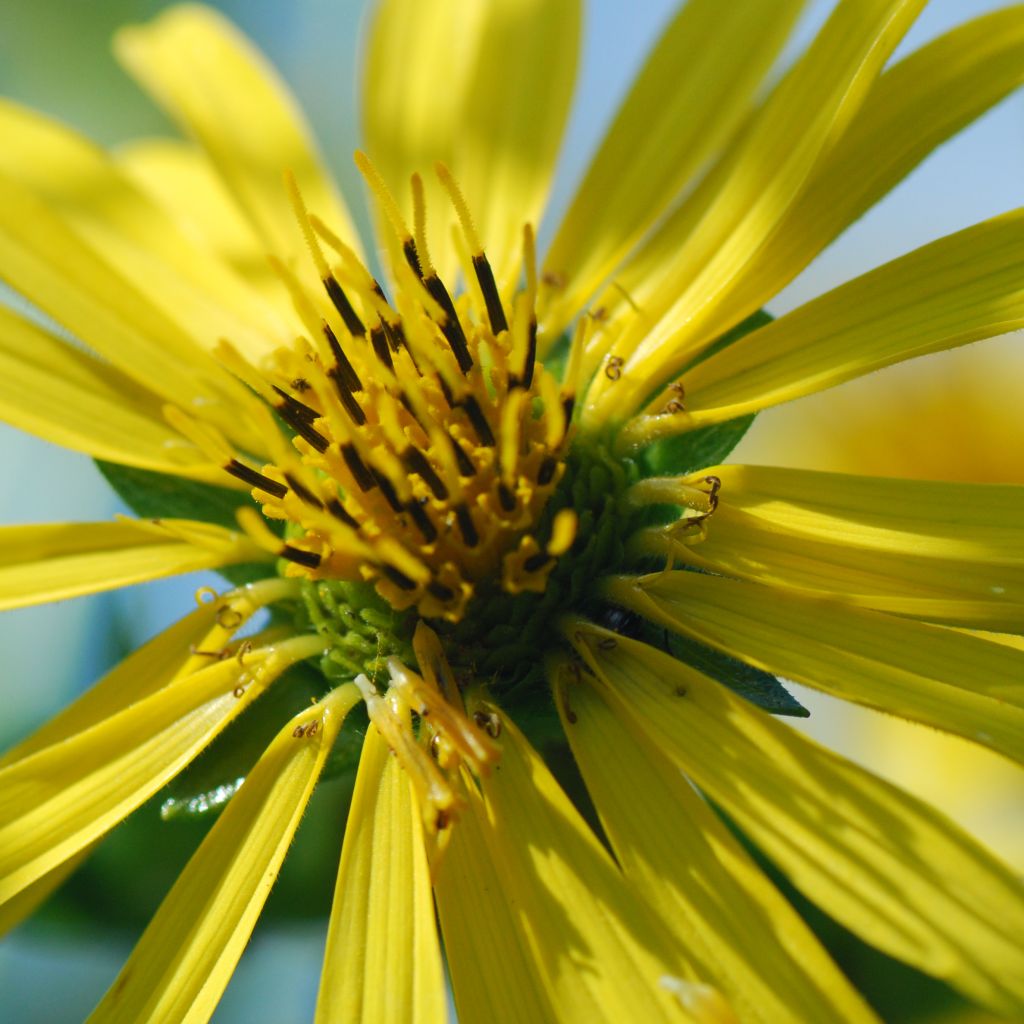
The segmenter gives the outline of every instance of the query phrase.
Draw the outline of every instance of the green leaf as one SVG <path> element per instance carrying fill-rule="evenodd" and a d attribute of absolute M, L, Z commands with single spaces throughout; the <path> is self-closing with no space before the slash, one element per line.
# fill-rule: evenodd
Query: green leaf
<path fill-rule="evenodd" d="M 145 518 L 180 518 L 200 520 L 233 529 L 237 527 L 236 512 L 239 507 L 256 505 L 247 492 L 206 484 L 180 477 L 104 461 L 96 460 L 97 467 L 120 498 L 138 515 Z"/>
<path fill-rule="evenodd" d="M 796 700 L 775 676 L 683 636 L 665 632 L 660 645 L 675 657 L 723 684 L 740 696 L 771 714 L 794 717 L 809 717 L 810 712 Z"/>
<path fill-rule="evenodd" d="M 646 475 L 684 475 L 721 463 L 736 447 L 754 420 L 756 414 L 749 414 L 719 424 L 715 424 L 656 442 L 648 447 L 641 455 L 640 462 Z M 774 318 L 763 309 L 751 315 L 707 347 L 686 369 L 689 369 L 747 335 L 771 322 Z"/>
<path fill-rule="evenodd" d="M 291 668 L 239 718 L 232 723 L 180 774 L 165 787 L 160 806 L 161 817 L 166 821 L 203 817 L 218 813 L 226 805 L 255 763 L 285 722 L 323 696 L 330 688 L 330 684 L 316 668 L 304 663 Z M 321 777 L 327 778 L 355 772 L 366 726 L 365 709 L 359 704 L 349 716 L 333 748 Z"/>
<path fill-rule="evenodd" d="M 203 521 L 234 529 L 238 527 L 236 513 L 239 508 L 246 506 L 258 507 L 247 492 L 202 483 L 184 478 L 95 459 L 97 467 L 115 492 L 133 512 L 144 518 L 179 518 Z M 254 562 L 222 567 L 217 571 L 230 582 L 239 585 L 266 578 L 269 573 L 267 562 Z M 280 533 L 283 527 L 279 521 L 267 520 L 267 525 L 275 532 Z"/>

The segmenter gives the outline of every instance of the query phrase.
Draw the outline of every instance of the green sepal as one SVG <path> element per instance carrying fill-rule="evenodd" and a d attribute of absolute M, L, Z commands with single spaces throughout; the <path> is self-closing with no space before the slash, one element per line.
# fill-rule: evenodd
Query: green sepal
<path fill-rule="evenodd" d="M 721 463 L 737 446 L 754 420 L 756 414 L 747 414 L 722 423 L 712 425 L 654 442 L 645 449 L 639 460 L 646 476 L 685 475 Z M 741 322 L 710 345 L 685 369 L 689 369 L 756 330 L 770 323 L 774 318 L 764 310 L 759 310 Z"/>
<path fill-rule="evenodd" d="M 318 670 L 306 664 L 299 664 L 290 668 L 243 714 L 226 728 L 188 767 L 166 786 L 161 795 L 160 816 L 166 821 L 205 817 L 218 813 L 226 804 L 285 722 L 320 698 L 330 689 L 330 684 Z M 350 713 L 326 763 L 322 779 L 355 772 L 366 726 L 365 709 L 360 705 Z"/>
<path fill-rule="evenodd" d="M 236 514 L 240 507 L 258 507 L 247 492 L 203 483 L 185 478 L 96 459 L 95 464 L 117 495 L 137 515 L 143 518 L 176 518 L 197 520 L 233 529 L 238 529 Z M 265 578 L 273 573 L 264 561 L 222 567 L 217 571 L 230 582 L 239 585 Z M 273 520 L 267 520 L 267 524 L 274 532 L 281 533 L 282 523 Z"/>
<path fill-rule="evenodd" d="M 807 718 L 811 713 L 796 700 L 775 676 L 689 638 L 673 633 L 663 633 L 660 645 L 675 657 L 726 686 L 738 695 L 773 715 Z"/>

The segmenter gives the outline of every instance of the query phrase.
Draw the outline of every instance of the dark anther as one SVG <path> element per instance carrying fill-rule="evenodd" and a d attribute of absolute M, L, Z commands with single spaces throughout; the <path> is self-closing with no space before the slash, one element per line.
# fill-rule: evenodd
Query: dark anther
<path fill-rule="evenodd" d="M 380 489 L 385 499 L 394 512 L 399 513 L 404 511 L 405 507 L 399 498 L 397 493 L 393 485 L 388 477 L 375 468 L 371 466 L 369 470 L 375 482 Z"/>
<path fill-rule="evenodd" d="M 570 395 L 565 397 L 563 400 L 563 410 L 567 429 L 569 424 L 571 424 L 575 402 L 575 396 Z"/>
<path fill-rule="evenodd" d="M 353 445 L 349 444 L 341 444 L 340 450 L 347 467 L 361 490 L 365 492 L 371 489 L 375 484 L 374 478 L 370 471 L 358 454 Z"/>
<path fill-rule="evenodd" d="M 475 396 L 470 394 L 460 403 L 467 415 L 480 443 L 487 447 L 493 447 L 495 443 L 495 438 L 490 426 Z"/>
<path fill-rule="evenodd" d="M 289 544 L 285 544 L 280 553 L 282 557 L 311 569 L 317 569 L 321 562 L 321 556 L 315 553 L 294 547 Z"/>
<path fill-rule="evenodd" d="M 354 529 L 358 529 L 359 525 L 358 521 L 346 511 L 341 502 L 338 498 L 333 498 L 327 504 L 327 509 L 332 516 Z"/>
<path fill-rule="evenodd" d="M 291 489 L 301 501 L 315 508 L 323 508 L 323 503 L 307 488 L 295 477 L 291 474 L 285 473 L 285 479 Z"/>
<path fill-rule="evenodd" d="M 291 387 L 300 393 L 304 393 L 312 388 L 309 381 L 302 377 L 298 377 L 291 381 Z"/>
<path fill-rule="evenodd" d="M 336 371 L 334 375 L 345 387 L 349 392 L 358 392 L 362 390 L 362 385 L 360 380 L 331 327 L 325 322 L 323 326 L 324 335 L 327 340 L 336 364 Z"/>
<path fill-rule="evenodd" d="M 509 328 L 495 281 L 492 269 L 485 254 L 481 253 L 472 258 L 473 265 L 484 299 L 493 334 L 497 335 Z"/>
<path fill-rule="evenodd" d="M 415 582 L 399 570 L 387 564 L 381 565 L 381 574 L 387 579 L 401 589 L 407 591 L 411 591 L 416 589 Z"/>
<path fill-rule="evenodd" d="M 476 469 L 474 465 L 460 445 L 454 438 L 449 435 L 449 437 L 456 460 L 460 476 L 466 478 L 471 477 L 476 475 Z"/>
<path fill-rule="evenodd" d="M 545 566 L 549 560 L 549 556 L 543 552 L 538 552 L 525 560 L 523 564 L 524 570 L 529 573 L 536 572 Z"/>
<path fill-rule="evenodd" d="M 455 595 L 455 591 L 446 585 L 433 579 L 426 587 L 427 591 L 433 596 L 439 600 L 445 602 L 450 601 Z"/>
<path fill-rule="evenodd" d="M 408 447 L 402 455 L 402 460 L 408 470 L 417 474 L 426 483 L 434 497 L 441 501 L 448 499 L 449 492 L 447 488 L 423 453 L 418 448 Z"/>
<path fill-rule="evenodd" d="M 510 375 L 509 384 L 509 389 L 518 388 L 529 389 L 532 385 L 536 360 L 537 342 L 537 323 L 535 318 L 531 318 L 528 336 L 528 347 L 522 373 Z"/>
<path fill-rule="evenodd" d="M 389 369 L 393 369 L 393 362 L 388 337 L 383 325 L 378 325 L 371 329 L 370 336 L 372 346 L 375 354 L 380 362 Z"/>
<path fill-rule="evenodd" d="M 224 468 L 228 473 L 253 487 L 258 488 L 280 499 L 287 495 L 288 487 L 267 477 L 236 460 L 232 459 Z"/>
<path fill-rule="evenodd" d="M 344 408 L 352 421 L 359 426 L 363 425 L 367 422 L 365 413 L 350 391 L 346 387 L 341 378 L 340 367 L 335 366 L 327 374 L 334 380 L 337 392 Z"/>
<path fill-rule="evenodd" d="M 327 293 L 349 332 L 354 335 L 365 335 L 365 327 L 336 279 L 333 275 L 323 280 Z"/>
<path fill-rule="evenodd" d="M 303 438 L 318 452 L 322 454 L 330 445 L 328 439 L 313 427 L 311 421 L 288 402 L 283 402 L 275 407 L 282 420 L 292 428 L 296 434 Z"/>
<path fill-rule="evenodd" d="M 426 544 L 432 544 L 437 538 L 439 532 L 423 507 L 415 500 L 406 504 L 406 510 L 419 530 Z"/>
<path fill-rule="evenodd" d="M 453 394 L 442 374 L 437 374 L 437 380 L 443 396 L 448 406 L 453 409 L 457 406 Z"/>
<path fill-rule="evenodd" d="M 548 456 L 542 462 L 539 468 L 537 477 L 538 485 L 543 486 L 547 485 L 552 480 L 558 464 L 555 458 Z"/>
<path fill-rule="evenodd" d="M 513 512 L 516 506 L 516 501 L 513 493 L 503 481 L 499 481 L 497 491 L 499 502 L 503 510 L 507 512 Z"/>
<path fill-rule="evenodd" d="M 465 545 L 471 548 L 476 546 L 479 542 L 479 535 L 474 524 L 468 508 L 463 502 L 454 508 L 456 517 Z"/>
<path fill-rule="evenodd" d="M 271 385 L 274 392 L 278 394 L 294 415 L 310 422 L 321 416 L 319 412 L 305 403 L 292 396 L 276 385 Z M 294 388 L 300 382 L 305 386 L 297 389 L 301 392 L 309 389 L 311 385 L 303 378 L 298 378 L 291 383 Z"/>
<path fill-rule="evenodd" d="M 424 284 L 432 298 L 440 305 L 446 316 L 445 322 L 439 326 L 454 354 L 460 370 L 465 374 L 473 367 L 473 361 L 469 351 L 468 344 L 452 300 L 445 285 L 435 273 L 424 279 Z"/>
<path fill-rule="evenodd" d="M 403 242 L 403 251 L 406 261 L 418 278 L 422 278 L 422 270 L 416 246 L 413 239 L 410 237 Z"/>

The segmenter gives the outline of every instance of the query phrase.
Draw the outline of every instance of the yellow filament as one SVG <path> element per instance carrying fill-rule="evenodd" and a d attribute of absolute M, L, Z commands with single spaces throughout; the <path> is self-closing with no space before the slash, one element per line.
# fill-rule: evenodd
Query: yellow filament
<path fill-rule="evenodd" d="M 395 233 L 403 244 L 412 237 L 407 225 L 392 194 L 371 160 L 363 151 L 357 150 L 354 154 L 354 161 L 386 218 L 392 226 Z"/>
<path fill-rule="evenodd" d="M 411 180 L 414 216 L 414 237 L 422 273 L 424 277 L 434 276 L 436 272 L 430 259 L 426 236 L 426 206 L 422 179 L 418 173 L 413 173 Z"/>
<path fill-rule="evenodd" d="M 436 174 L 448 194 L 458 218 L 469 248 L 473 256 L 480 256 L 483 252 L 483 247 L 477 234 L 471 214 L 462 192 L 447 166 L 441 162 L 436 162 L 435 167 Z"/>

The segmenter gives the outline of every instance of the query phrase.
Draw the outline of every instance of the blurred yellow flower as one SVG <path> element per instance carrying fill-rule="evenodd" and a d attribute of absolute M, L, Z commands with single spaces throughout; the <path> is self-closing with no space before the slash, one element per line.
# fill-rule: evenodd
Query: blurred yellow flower
<path fill-rule="evenodd" d="M 220 15 L 188 4 L 117 36 L 119 58 L 189 136 L 106 154 L 57 124 L 8 102 L 0 106 L 0 275 L 82 346 L 10 310 L 0 311 L 0 411 L 11 423 L 95 457 L 142 519 L 8 528 L 1 534 L 0 605 L 11 608 L 209 567 L 250 581 L 224 593 L 200 592 L 198 609 L 141 649 L 0 762 L 0 921 L 9 926 L 29 912 L 104 834 L 177 775 L 232 722 L 303 662 L 319 671 L 319 699 L 287 719 L 222 811 L 94 1014 L 94 1020 L 203 1021 L 212 1014 L 255 924 L 332 747 L 353 710 L 367 720 L 328 932 L 317 1020 L 441 1020 L 447 1011 L 441 939 L 460 1020 L 870 1021 L 874 1014 L 701 794 L 706 796 L 812 900 L 858 936 L 1001 1014 L 1024 1011 L 1024 888 L 1008 868 L 932 808 L 799 735 L 768 713 L 800 713 L 776 676 L 958 735 L 1019 761 L 1024 751 L 1024 653 L 1010 640 L 1024 609 L 1024 488 L 952 485 L 722 463 L 757 412 L 904 360 L 1024 325 L 1024 209 L 1011 212 L 914 251 L 774 321 L 759 308 L 929 152 L 1024 79 L 1024 9 L 982 16 L 885 67 L 925 0 L 841 0 L 814 41 L 770 88 L 764 84 L 802 7 L 800 0 L 691 0 L 669 25 L 626 98 L 542 261 L 534 247 L 573 90 L 580 20 L 577 0 L 499 0 L 479 5 L 383 0 L 369 28 L 364 101 L 366 152 L 355 155 L 371 196 L 384 272 L 375 275 L 297 109 L 271 68 Z M 567 740 L 604 829 L 599 840 L 526 736 L 538 726 Z"/>

